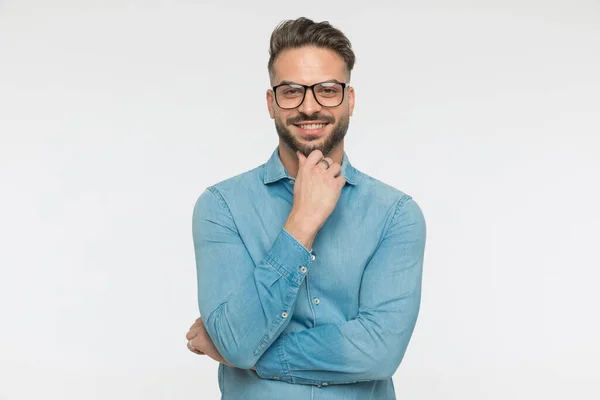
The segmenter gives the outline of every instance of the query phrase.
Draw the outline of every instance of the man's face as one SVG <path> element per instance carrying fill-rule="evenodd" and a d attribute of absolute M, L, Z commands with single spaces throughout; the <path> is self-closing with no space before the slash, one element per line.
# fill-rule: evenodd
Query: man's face
<path fill-rule="evenodd" d="M 292 109 L 284 109 L 278 106 L 272 90 L 267 90 L 267 102 L 270 115 L 275 121 L 276 129 L 281 140 L 293 151 L 299 151 L 307 157 L 313 150 L 318 149 L 326 156 L 344 139 L 354 107 L 354 88 L 344 88 L 343 101 L 338 107 L 325 107 L 319 104 L 315 98 L 313 91 L 307 90 L 302 105 Z M 276 59 L 273 66 L 274 73 L 271 84 L 275 86 L 283 82 L 310 85 L 322 82 L 335 81 L 347 83 L 348 79 L 345 63 L 342 57 L 331 50 L 307 46 L 296 49 L 288 49 L 281 52 Z M 315 123 L 325 123 L 320 129 Z"/>

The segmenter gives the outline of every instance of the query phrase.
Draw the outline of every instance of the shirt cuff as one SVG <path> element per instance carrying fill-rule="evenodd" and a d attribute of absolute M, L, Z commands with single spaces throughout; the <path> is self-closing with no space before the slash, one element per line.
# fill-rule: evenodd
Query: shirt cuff
<path fill-rule="evenodd" d="M 273 343 L 263 354 L 258 360 L 255 365 L 256 372 L 259 377 L 263 379 L 277 380 L 289 383 L 294 383 L 290 374 L 289 367 L 283 348 L 283 341 L 286 335 L 285 333 L 273 342 Z"/>
<path fill-rule="evenodd" d="M 284 229 L 283 227 L 266 256 L 266 261 L 272 266 L 293 285 L 300 286 L 304 277 L 309 271 L 312 259 L 312 253 L 303 246 L 297 239 Z"/>

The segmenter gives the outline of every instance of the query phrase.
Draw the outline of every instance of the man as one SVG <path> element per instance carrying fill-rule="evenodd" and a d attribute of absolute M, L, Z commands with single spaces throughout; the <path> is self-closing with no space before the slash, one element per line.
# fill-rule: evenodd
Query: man
<path fill-rule="evenodd" d="M 354 107 L 355 90 L 348 84 L 355 57 L 347 37 L 326 22 L 316 23 L 304 17 L 279 24 L 271 36 L 269 70 L 272 87 L 266 94 L 267 106 L 279 136 L 279 145 L 265 164 L 212 186 L 201 194 L 194 208 L 193 231 L 197 268 L 200 316 L 187 333 L 188 349 L 199 354 L 205 354 L 220 362 L 218 376 L 222 399 L 340 399 L 395 399 L 392 377 L 404 355 L 415 325 L 420 305 L 422 270 L 426 231 L 423 215 L 417 203 L 409 196 L 355 169 L 344 151 L 344 139 Z"/>

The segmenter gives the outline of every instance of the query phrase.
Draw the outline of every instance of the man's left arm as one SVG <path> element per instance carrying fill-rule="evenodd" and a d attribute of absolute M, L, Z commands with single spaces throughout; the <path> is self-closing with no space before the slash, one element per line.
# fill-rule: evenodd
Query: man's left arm
<path fill-rule="evenodd" d="M 378 248 L 365 268 L 360 289 L 359 314 L 353 319 L 344 323 L 324 325 L 302 331 L 283 334 L 272 344 L 256 363 L 256 372 L 262 379 L 274 379 L 290 383 L 319 385 L 353 383 L 361 381 L 388 379 L 397 369 L 404 355 L 415 326 L 420 306 L 422 273 L 426 233 L 426 225 L 421 209 L 411 197 L 405 195 L 397 204 L 391 221 Z"/>

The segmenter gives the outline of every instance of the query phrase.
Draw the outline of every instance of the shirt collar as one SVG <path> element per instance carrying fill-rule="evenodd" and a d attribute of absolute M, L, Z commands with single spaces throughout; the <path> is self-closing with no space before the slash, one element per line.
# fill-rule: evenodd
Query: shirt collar
<path fill-rule="evenodd" d="M 278 147 L 276 147 L 270 158 L 265 165 L 263 178 L 264 184 L 267 184 L 278 181 L 285 178 L 291 179 L 291 177 L 283 165 L 279 156 Z M 351 164 L 345 151 L 344 151 L 343 155 L 341 175 L 345 177 L 347 183 L 353 185 L 357 185 L 357 171 Z"/>

